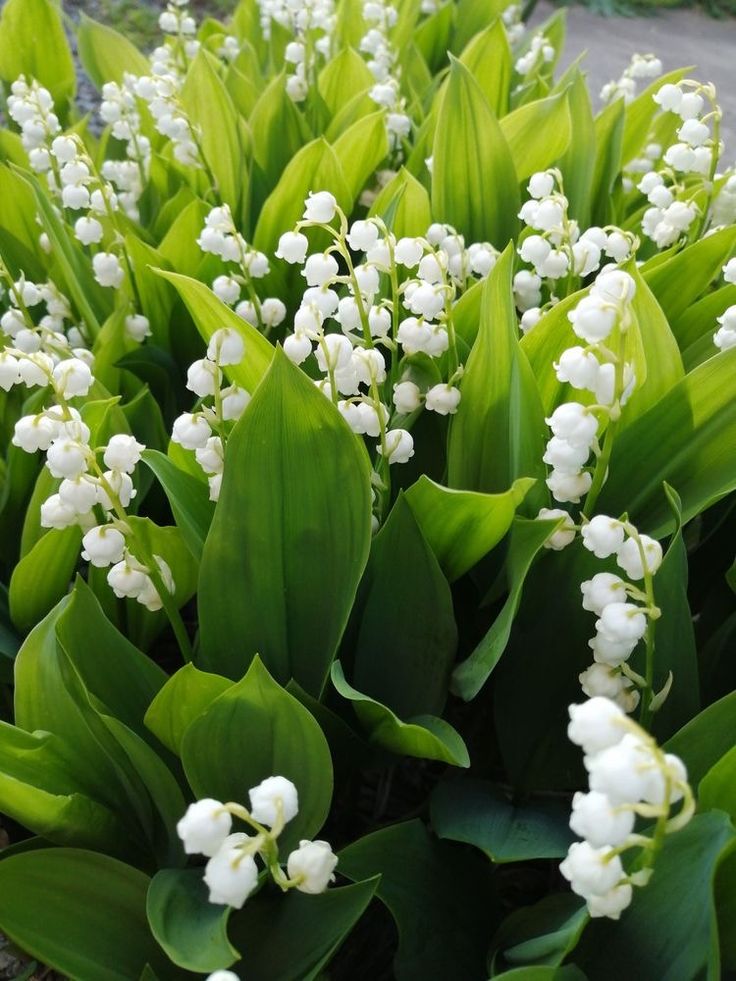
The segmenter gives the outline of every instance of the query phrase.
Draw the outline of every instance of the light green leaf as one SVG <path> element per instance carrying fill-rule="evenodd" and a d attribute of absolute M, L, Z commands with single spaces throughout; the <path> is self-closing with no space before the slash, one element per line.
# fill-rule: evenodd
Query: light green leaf
<path fill-rule="evenodd" d="M 594 121 L 589 90 L 584 75 L 577 69 L 567 90 L 571 129 L 570 144 L 558 163 L 564 182 L 564 192 L 569 201 L 568 214 L 577 220 L 581 228 L 588 228 L 591 208 L 591 193 L 594 176 L 596 153 L 596 139 Z"/>
<path fill-rule="evenodd" d="M 370 208 L 369 215 L 382 217 L 397 239 L 406 236 L 413 237 L 425 235 L 431 221 L 431 207 L 429 197 L 424 187 L 404 167 L 394 177 L 380 192 Z"/>
<path fill-rule="evenodd" d="M 42 536 L 14 568 L 10 581 L 9 595 L 11 618 L 18 629 L 25 633 L 41 620 L 67 592 L 70 580 L 79 559 L 81 532 L 78 527 L 74 526 L 62 530 L 52 529 Z"/>
<path fill-rule="evenodd" d="M 512 55 L 507 34 L 500 16 L 470 40 L 460 56 L 459 61 L 468 68 L 478 83 L 490 107 L 500 120 L 508 111 L 512 71 Z M 453 8 L 448 4 L 443 10 L 450 12 Z"/>
<path fill-rule="evenodd" d="M 509 147 L 519 181 L 525 180 L 537 171 L 545 170 L 563 156 L 569 145 L 571 137 L 571 121 L 566 91 L 547 98 L 527 103 L 500 119 L 500 127 Z"/>
<path fill-rule="evenodd" d="M 178 468 L 169 458 L 159 451 L 149 449 L 144 452 L 142 459 L 155 475 L 167 496 L 177 525 L 187 545 L 195 559 L 200 559 L 214 511 L 214 505 L 209 499 L 207 488 L 204 484 Z"/>
<path fill-rule="evenodd" d="M 64 30 L 59 6 L 50 0 L 8 0 L 4 6 L 0 20 L 0 77 L 8 86 L 23 74 L 28 80 L 35 79 L 49 90 L 58 109 L 63 112 L 74 96 L 76 88 L 76 72 Z"/>
<path fill-rule="evenodd" d="M 590 197 L 591 203 L 591 220 L 597 225 L 605 225 L 616 218 L 612 204 L 612 194 L 621 169 L 621 155 L 625 118 L 624 100 L 618 98 L 604 108 L 595 120 L 595 145 L 596 149 L 594 173 Z"/>
<path fill-rule="evenodd" d="M 191 664 L 187 664 L 178 670 L 163 686 L 151 702 L 145 715 L 145 725 L 165 746 L 177 755 L 181 755 L 181 745 L 184 734 L 191 723 L 201 715 L 209 705 L 234 683 L 216 674 L 209 674 L 201 671 Z"/>
<path fill-rule="evenodd" d="M 77 37 L 79 56 L 85 71 L 95 86 L 100 90 L 107 81 L 122 83 L 124 74 L 147 75 L 150 71 L 150 64 L 144 55 L 126 37 L 107 25 L 97 22 L 82 12 Z"/>
<path fill-rule="evenodd" d="M 346 47 L 330 60 L 319 74 L 317 82 L 319 92 L 332 118 L 356 96 L 368 90 L 375 84 L 375 80 L 364 59 L 351 47 Z"/>
<path fill-rule="evenodd" d="M 375 112 L 358 120 L 337 137 L 333 145 L 334 152 L 340 164 L 353 200 L 356 200 L 371 176 L 387 156 L 389 151 L 384 112 Z"/>

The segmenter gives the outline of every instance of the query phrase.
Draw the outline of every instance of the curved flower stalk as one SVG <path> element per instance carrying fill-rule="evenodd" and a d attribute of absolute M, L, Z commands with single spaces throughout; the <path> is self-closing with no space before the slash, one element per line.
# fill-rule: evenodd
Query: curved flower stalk
<path fill-rule="evenodd" d="M 193 452 L 197 462 L 208 478 L 211 500 L 216 501 L 219 497 L 224 467 L 225 449 L 232 422 L 240 417 L 250 400 L 250 393 L 236 385 L 224 386 L 222 367 L 241 363 L 245 354 L 245 345 L 240 335 L 230 328 L 224 328 L 214 333 L 210 340 L 205 358 L 196 361 L 188 368 L 186 386 L 200 398 L 213 401 L 202 402 L 196 411 L 183 414 L 176 419 L 173 426 L 172 441 Z"/>
<path fill-rule="evenodd" d="M 228 275 L 218 276 L 212 284 L 212 289 L 222 301 L 235 308 L 236 312 L 244 319 L 261 330 L 267 336 L 273 328 L 281 324 L 286 316 L 286 307 L 280 299 L 275 297 L 260 299 L 253 282 L 268 275 L 270 266 L 266 256 L 249 245 L 236 228 L 228 204 L 212 208 L 205 221 L 205 225 L 197 241 L 201 251 L 219 256 L 224 262 L 236 266 L 237 270 Z M 241 300 L 241 294 L 244 289 L 247 298 Z"/>
<path fill-rule="evenodd" d="M 486 276 L 497 259 L 495 250 L 484 242 L 465 247 L 464 239 L 448 226 L 437 224 L 428 229 L 426 238 L 394 238 L 380 219 L 371 218 L 349 224 L 331 193 L 323 191 L 309 196 L 303 219 L 293 232 L 282 234 L 276 256 L 300 266 L 308 287 L 294 318 L 294 332 L 284 340 L 284 353 L 298 365 L 313 356 L 322 377 L 315 383 L 333 401 L 355 433 L 378 439 L 375 484 L 380 496 L 376 520 L 382 519 L 390 488 L 389 465 L 408 462 L 414 451 L 410 428 L 422 406 L 443 415 L 456 412 L 461 396 L 456 384 L 462 374 L 453 322 L 453 304 L 458 294 L 476 278 Z M 415 379 L 415 361 L 438 366 L 445 355 L 448 378 L 423 390 Z M 333 242 L 323 253 L 308 255 L 309 242 L 302 230 L 317 226 L 329 234 Z M 353 253 L 362 255 L 362 262 L 355 263 Z M 334 321 L 338 329 L 329 331 L 329 321 Z M 382 282 L 386 284 L 387 296 L 382 296 Z"/>
<path fill-rule="evenodd" d="M 589 792 L 574 794 L 570 828 L 584 839 L 572 844 L 560 869 L 575 893 L 585 898 L 590 916 L 618 919 L 631 902 L 634 888 L 646 885 L 654 871 L 656 859 L 666 836 L 679 830 L 689 822 L 696 808 L 684 765 L 678 756 L 664 753 L 651 736 L 609 699 L 595 697 L 580 705 L 570 705 L 569 739 L 585 751 L 584 764 L 588 772 Z M 654 821 L 654 826 L 647 835 L 634 830 L 637 818 Z M 620 856 L 634 851 L 638 854 L 627 872 Z"/>
<path fill-rule="evenodd" d="M 516 305 L 521 313 L 521 329 L 525 334 L 536 325 L 543 313 L 558 301 L 557 291 L 561 286 L 563 295 L 575 290 L 575 281 L 586 277 L 599 269 L 605 255 L 618 264 L 631 257 L 639 243 L 636 237 L 614 226 L 603 228 L 593 226 L 581 232 L 577 222 L 568 215 L 569 202 L 565 195 L 562 175 L 556 168 L 532 174 L 527 189 L 530 197 L 522 206 L 518 216 L 531 233 L 522 238 L 517 251 L 522 260 L 533 267 L 533 272 L 523 269 L 516 273 L 513 284 Z"/>
<path fill-rule="evenodd" d="M 660 169 L 646 171 L 637 185 L 638 190 L 645 195 L 651 206 L 642 215 L 642 231 L 660 249 L 669 247 L 690 234 L 698 217 L 697 234 L 702 234 L 709 224 L 716 167 L 723 148 L 719 137 L 722 112 L 716 100 L 715 86 L 687 79 L 677 84 L 666 83 L 652 96 L 662 111 L 676 114 L 681 121 L 675 142 L 665 149 Z"/>
<path fill-rule="evenodd" d="M 653 53 L 643 54 L 635 53 L 632 57 L 630 63 L 618 79 L 610 81 L 603 86 L 600 93 L 600 99 L 605 104 L 609 104 L 619 99 L 623 99 L 626 104 L 631 103 L 637 94 L 637 81 L 655 78 L 662 74 L 662 61 Z"/>
<path fill-rule="evenodd" d="M 212 799 L 202 799 L 190 805 L 185 815 L 177 824 L 177 831 L 187 854 L 202 854 L 208 857 L 203 879 L 209 890 L 209 902 L 240 909 L 259 886 L 260 872 L 255 858 L 260 859 L 268 876 L 284 893 L 292 889 L 312 895 L 323 893 L 334 879 L 334 872 L 338 859 L 327 842 L 302 840 L 297 848 L 288 855 L 285 872 L 279 861 L 278 839 L 284 828 L 298 813 L 298 794 L 296 786 L 283 776 L 271 776 L 249 790 L 250 809 L 233 802 L 225 803 Z M 254 833 L 232 832 L 233 817 L 241 820 Z"/>

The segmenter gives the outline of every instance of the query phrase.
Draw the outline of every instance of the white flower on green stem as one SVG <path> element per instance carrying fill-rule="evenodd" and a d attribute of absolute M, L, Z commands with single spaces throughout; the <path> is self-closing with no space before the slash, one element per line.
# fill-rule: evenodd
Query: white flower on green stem
<path fill-rule="evenodd" d="M 273 776 L 265 779 L 259 784 L 249 790 L 249 797 L 251 805 L 251 817 L 260 824 L 272 827 L 280 821 L 289 822 L 298 812 L 298 795 L 296 786 L 289 780 L 282 776 Z"/>

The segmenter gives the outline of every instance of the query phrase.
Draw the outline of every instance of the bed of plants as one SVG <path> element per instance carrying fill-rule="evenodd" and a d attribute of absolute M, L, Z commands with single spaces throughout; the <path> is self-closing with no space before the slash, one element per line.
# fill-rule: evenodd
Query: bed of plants
<path fill-rule="evenodd" d="M 534 31 L 503 0 L 240 0 L 227 20 L 197 19 L 183 0 L 161 9 L 159 46 L 146 55 L 121 33 L 83 16 L 75 46 L 101 101 L 86 117 L 75 106 L 76 69 L 59 7 L 50 0 L 6 0 L 0 25 L 4 125 L 0 132 L 0 765 L 0 928 L 27 960 L 79 981 L 382 979 L 405 981 L 716 979 L 736 968 L 736 287 L 736 176 L 721 163 L 720 110 L 714 86 L 638 54 L 595 112 L 579 63 L 556 72 L 566 29 L 562 12 Z"/>

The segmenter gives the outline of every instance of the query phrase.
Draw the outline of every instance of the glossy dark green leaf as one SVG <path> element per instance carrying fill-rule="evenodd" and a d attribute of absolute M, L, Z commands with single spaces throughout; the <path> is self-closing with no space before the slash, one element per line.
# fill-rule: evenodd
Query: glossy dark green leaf
<path fill-rule="evenodd" d="M 711 767 L 702 779 L 698 787 L 698 799 L 700 807 L 704 810 L 717 809 L 724 811 L 730 815 L 732 820 L 736 819 L 736 747 L 733 747 Z"/>
<path fill-rule="evenodd" d="M 444 487 L 423 476 L 406 491 L 406 499 L 425 538 L 431 546 L 440 565 L 451 583 L 470 569 L 500 541 L 510 528 L 517 509 L 533 485 L 533 479 L 523 478 L 516 481 L 508 491 L 497 494 L 484 494 L 471 491 L 462 491 Z"/>
<path fill-rule="evenodd" d="M 517 964 L 557 967 L 574 948 L 589 919 L 584 900 L 570 893 L 548 895 L 537 903 L 514 911 L 503 923 L 493 940 L 492 951 L 492 961 L 494 968 L 501 964 L 508 965 L 511 969 Z M 494 971 L 492 977 L 505 976 Z"/>
<path fill-rule="evenodd" d="M 475 780 L 449 779 L 439 784 L 432 793 L 431 808 L 432 826 L 438 837 L 470 844 L 481 850 L 495 863 L 514 862 L 545 858 L 563 858 L 574 836 L 569 827 L 570 804 L 566 799 L 547 797 L 514 802 L 509 795 L 488 781 Z"/>
<path fill-rule="evenodd" d="M 128 981 L 139 977 L 147 962 L 158 965 L 164 962 L 148 927 L 145 910 L 148 878 L 137 870 L 105 855 L 76 849 L 41 849 L 12 856 L 0 862 L 0 927 L 15 943 L 50 967 L 72 978 L 100 981 Z"/>
<path fill-rule="evenodd" d="M 289 824 L 279 840 L 284 850 L 294 846 L 300 838 L 312 838 L 318 833 L 328 814 L 332 792 L 332 766 L 327 741 L 311 713 L 272 679 L 260 660 L 256 657 L 244 679 L 223 692 L 185 730 L 181 744 L 182 762 L 196 796 L 248 803 L 248 790 L 270 775 L 282 775 L 295 782 L 299 795 L 299 813 Z"/>
<path fill-rule="evenodd" d="M 232 908 L 209 903 L 207 887 L 203 881 L 201 869 L 174 870 L 165 868 L 155 875 L 149 885 L 146 904 L 148 922 L 152 933 L 173 963 L 190 971 L 201 973 L 225 969 L 239 959 L 239 953 L 228 940 L 227 925 Z"/>
<path fill-rule="evenodd" d="M 338 867 L 342 873 L 355 880 L 381 874 L 377 895 L 394 916 L 399 932 L 399 946 L 394 962 L 396 981 L 446 981 L 450 978 L 477 979 L 486 977 L 485 956 L 496 913 L 490 866 L 484 857 L 434 838 L 419 820 L 393 825 L 368 835 L 342 850 Z"/>
<path fill-rule="evenodd" d="M 169 458 L 159 451 L 148 449 L 143 453 L 143 460 L 156 476 L 168 498 L 177 525 L 188 547 L 196 559 L 200 559 L 214 511 L 214 505 L 209 499 L 208 491 L 206 486 L 175 466 Z"/>
<path fill-rule="evenodd" d="M 660 981 L 681 981 L 685 978 L 719 978 L 720 970 L 713 888 L 715 874 L 721 858 L 734 843 L 734 830 L 727 816 L 717 811 L 695 816 L 684 829 L 666 837 L 651 880 L 645 888 L 635 889 L 632 905 L 622 916 L 619 922 L 597 919 L 589 924 L 574 954 L 575 963 L 590 977 L 604 981 L 619 981 L 623 977 L 655 977 Z"/>
<path fill-rule="evenodd" d="M 191 664 L 187 664 L 178 670 L 166 683 L 151 702 L 145 716 L 145 725 L 171 751 L 180 755 L 183 736 L 190 724 L 201 715 L 210 704 L 232 685 L 231 681 L 220 676 L 200 671 Z"/>
<path fill-rule="evenodd" d="M 462 398 L 457 414 L 452 419 L 448 444 L 448 484 L 459 489 L 492 493 L 504 492 L 518 477 L 538 478 L 538 483 L 527 496 L 524 507 L 526 513 L 534 513 L 548 501 L 545 485 L 546 471 L 542 459 L 546 434 L 544 414 L 535 379 L 527 359 L 518 342 L 518 329 L 511 286 L 514 252 L 510 245 L 487 278 L 481 303 L 479 332 L 468 360 L 460 387 Z"/>
<path fill-rule="evenodd" d="M 519 206 L 518 181 L 511 152 L 505 137 L 478 83 L 468 69 L 454 58 L 451 63 L 449 82 L 440 102 L 433 148 L 432 199 L 433 217 L 437 220 L 448 222 L 470 241 L 489 241 L 501 249 L 516 232 Z"/>
<path fill-rule="evenodd" d="M 324 685 L 366 562 L 370 540 L 370 489 L 367 453 L 332 405 L 303 373 L 278 350 L 271 369 L 228 440 L 228 465 L 213 522 L 204 548 L 199 585 L 200 641 L 199 665 L 237 679 L 258 652 L 272 675 L 285 685 L 292 676 L 307 691 L 318 695 Z"/>
<path fill-rule="evenodd" d="M 736 744 L 736 692 L 732 692 L 707 707 L 669 739 L 666 745 L 666 750 L 681 757 L 686 764 L 690 781 L 694 785 L 698 784 L 712 767 Z"/>
<path fill-rule="evenodd" d="M 337 660 L 332 667 L 332 681 L 338 693 L 344 698 L 350 701 L 370 743 L 394 754 L 439 761 L 467 768 L 470 764 L 467 748 L 458 732 L 443 719 L 430 715 L 421 715 L 402 721 L 388 707 L 353 688 L 345 678 L 341 663 Z"/>
<path fill-rule="evenodd" d="M 376 890 L 377 882 L 375 878 L 348 886 L 332 888 L 317 896 L 304 895 L 294 890 L 285 896 L 273 890 L 262 891 L 231 919 L 231 933 L 240 949 L 244 950 L 244 961 L 249 981 L 317 981 L 322 971 L 366 909 Z"/>

